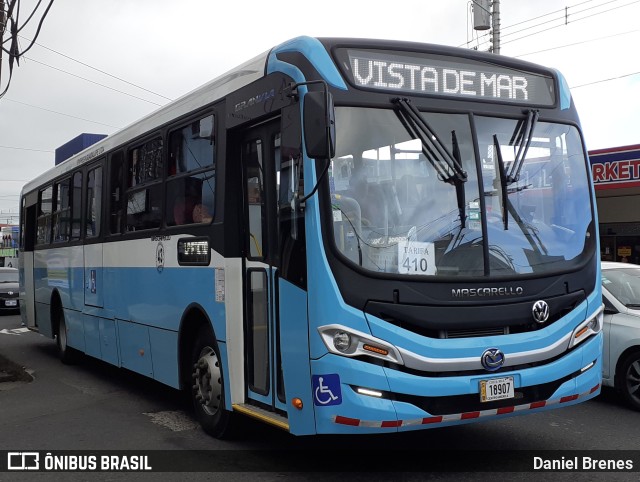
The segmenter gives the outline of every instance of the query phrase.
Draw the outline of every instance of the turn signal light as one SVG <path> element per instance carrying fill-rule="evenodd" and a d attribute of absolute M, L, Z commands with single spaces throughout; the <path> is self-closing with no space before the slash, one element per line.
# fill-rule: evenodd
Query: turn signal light
<path fill-rule="evenodd" d="M 385 356 L 389 354 L 389 351 L 385 349 L 371 345 L 367 344 L 365 344 L 361 347 L 365 350 Z"/>

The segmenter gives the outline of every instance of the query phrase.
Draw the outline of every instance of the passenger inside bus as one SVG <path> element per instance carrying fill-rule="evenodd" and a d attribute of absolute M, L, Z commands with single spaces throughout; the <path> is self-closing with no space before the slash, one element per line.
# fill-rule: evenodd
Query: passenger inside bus
<path fill-rule="evenodd" d="M 193 210 L 192 217 L 194 223 L 210 223 L 212 220 L 212 216 L 207 206 L 203 204 L 197 204 Z"/>

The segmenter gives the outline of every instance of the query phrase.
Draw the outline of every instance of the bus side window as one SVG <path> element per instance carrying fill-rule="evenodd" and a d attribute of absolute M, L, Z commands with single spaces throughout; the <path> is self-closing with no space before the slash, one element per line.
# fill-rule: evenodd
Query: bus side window
<path fill-rule="evenodd" d="M 110 194 L 109 198 L 110 202 L 109 211 L 109 230 L 110 234 L 118 234 L 122 232 L 123 210 L 124 168 L 124 156 L 122 150 L 112 155 L 110 161 L 110 171 L 109 175 L 110 183 Z"/>
<path fill-rule="evenodd" d="M 155 137 L 130 150 L 128 156 L 126 207 L 126 231 L 129 232 L 160 227 L 162 220 L 162 186 L 161 181 L 163 174 L 163 141 L 161 137 Z"/>
<path fill-rule="evenodd" d="M 78 240 L 81 236 L 81 226 L 82 216 L 81 212 L 82 200 L 82 180 L 83 176 L 82 172 L 79 171 L 73 174 L 72 180 L 71 205 L 71 240 Z"/>
<path fill-rule="evenodd" d="M 102 199 L 102 166 L 90 170 L 87 176 L 86 204 L 85 223 L 85 230 L 87 238 L 99 236 L 100 232 Z"/>
<path fill-rule="evenodd" d="M 215 212 L 215 163 L 216 159 L 215 144 L 215 119 L 212 114 L 193 121 L 182 127 L 170 132 L 168 150 L 169 154 L 167 176 L 165 221 L 167 226 L 172 226 L 196 223 L 210 223 Z"/>
<path fill-rule="evenodd" d="M 70 187 L 71 178 L 67 178 L 54 184 L 54 202 L 52 219 L 53 235 L 53 242 L 57 243 L 61 242 L 65 242 L 69 240 L 70 222 L 70 198 L 71 194 Z"/>
<path fill-rule="evenodd" d="M 37 226 L 36 245 L 49 244 L 51 240 L 51 220 L 53 204 L 53 186 L 50 185 L 40 191 L 38 195 L 38 215 Z"/>

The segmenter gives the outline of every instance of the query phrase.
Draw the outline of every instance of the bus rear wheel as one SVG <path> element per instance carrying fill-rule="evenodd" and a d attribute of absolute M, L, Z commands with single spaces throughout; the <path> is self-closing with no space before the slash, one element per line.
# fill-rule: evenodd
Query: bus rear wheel
<path fill-rule="evenodd" d="M 78 352 L 69 346 L 68 345 L 67 329 L 63 310 L 59 308 L 57 313 L 58 319 L 56 337 L 56 341 L 59 359 L 66 364 L 71 364 L 77 361 Z"/>
<path fill-rule="evenodd" d="M 192 358 L 192 378 L 191 397 L 197 419 L 206 433 L 220 439 L 227 438 L 232 435 L 232 425 L 233 414 L 226 409 L 225 403 L 223 377 L 222 363 L 219 350 L 213 333 L 208 327 L 202 326 L 193 345 Z"/>

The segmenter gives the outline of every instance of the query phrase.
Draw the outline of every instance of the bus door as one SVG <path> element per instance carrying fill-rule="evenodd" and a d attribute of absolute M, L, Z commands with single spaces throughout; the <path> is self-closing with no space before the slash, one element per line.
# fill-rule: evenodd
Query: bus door
<path fill-rule="evenodd" d="M 277 195 L 280 165 L 280 119 L 247 129 L 244 133 L 241 141 L 244 190 L 244 233 L 245 255 L 244 297 L 245 317 L 244 321 L 245 359 L 245 379 L 248 398 L 272 409 L 286 409 L 283 380 L 281 367 L 278 300 L 279 270 L 277 232 Z"/>
<path fill-rule="evenodd" d="M 22 209 L 20 221 L 21 225 L 20 240 L 20 244 L 21 248 L 19 252 L 20 286 L 19 290 L 20 302 L 20 311 L 22 322 L 29 327 L 36 327 L 38 323 L 35 312 L 35 288 L 34 281 L 35 277 L 34 268 L 34 249 L 37 227 L 37 193 L 33 193 L 22 198 Z"/>

